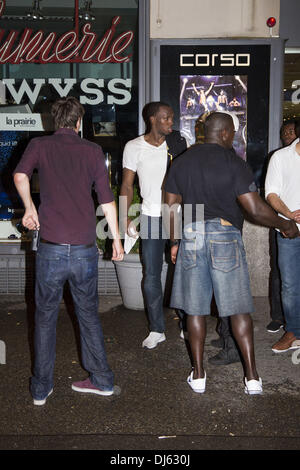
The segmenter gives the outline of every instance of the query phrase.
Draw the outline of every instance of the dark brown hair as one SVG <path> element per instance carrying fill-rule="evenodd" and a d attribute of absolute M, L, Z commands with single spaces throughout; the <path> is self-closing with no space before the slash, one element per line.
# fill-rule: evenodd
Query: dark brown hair
<path fill-rule="evenodd" d="M 52 116 L 54 120 L 54 124 L 56 129 L 63 128 L 68 128 L 75 129 L 78 119 L 83 117 L 85 112 L 84 108 L 80 103 L 75 97 L 69 96 L 70 97 L 62 98 L 58 99 L 52 106 L 51 111 Z"/>

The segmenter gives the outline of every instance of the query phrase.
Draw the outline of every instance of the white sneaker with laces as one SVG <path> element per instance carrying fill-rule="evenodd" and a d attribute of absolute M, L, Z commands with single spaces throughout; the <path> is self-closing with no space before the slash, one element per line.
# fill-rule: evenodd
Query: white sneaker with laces
<path fill-rule="evenodd" d="M 206 384 L 206 371 L 204 378 L 194 379 L 193 378 L 193 370 L 189 376 L 188 375 L 187 382 L 194 392 L 199 393 L 203 393 L 205 392 Z"/>
<path fill-rule="evenodd" d="M 159 345 L 157 344 L 166 340 L 166 337 L 164 333 L 152 332 L 150 332 L 150 333 L 146 339 L 142 342 L 142 347 L 144 347 L 148 349 L 152 349 Z"/>
<path fill-rule="evenodd" d="M 254 379 L 247 381 L 247 379 L 245 376 L 245 393 L 251 395 L 262 394 L 263 392 L 262 384 L 262 380 L 260 377 L 259 380 L 254 380 Z"/>

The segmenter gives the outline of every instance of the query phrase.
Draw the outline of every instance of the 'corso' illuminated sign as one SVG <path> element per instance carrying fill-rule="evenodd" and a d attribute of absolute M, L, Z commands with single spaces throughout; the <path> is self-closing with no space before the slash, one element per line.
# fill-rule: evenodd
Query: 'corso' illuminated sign
<path fill-rule="evenodd" d="M 213 66 L 228 67 L 232 67 L 236 66 L 241 67 L 250 67 L 250 53 L 220 53 L 222 54 L 214 53 L 199 53 L 197 54 L 180 54 L 180 67 L 209 67 Z"/>

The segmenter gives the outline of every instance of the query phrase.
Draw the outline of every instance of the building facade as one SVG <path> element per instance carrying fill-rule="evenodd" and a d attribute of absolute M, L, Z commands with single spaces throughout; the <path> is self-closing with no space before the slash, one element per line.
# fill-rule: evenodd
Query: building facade
<path fill-rule="evenodd" d="M 74 95 L 80 100 L 86 111 L 81 132 L 82 136 L 101 145 L 106 156 L 112 185 L 119 187 L 122 176 L 122 153 L 125 143 L 144 131 L 141 110 L 146 102 L 160 99 L 171 104 L 175 112 L 175 125 L 192 145 L 196 139 L 195 122 L 201 113 L 214 109 L 225 109 L 237 117 L 239 128 L 235 143 L 236 152 L 249 163 L 253 170 L 258 186 L 262 187 L 264 166 L 269 152 L 280 146 L 279 130 L 284 119 L 300 116 L 299 104 L 300 100 L 300 40 L 297 24 L 300 7 L 298 0 L 227 0 L 188 0 L 184 3 L 178 0 L 66 0 L 62 3 L 57 0 L 1 0 L 0 5 L 0 157 L 2 212 L 0 223 L 0 243 L 7 243 L 9 232 L 7 221 L 21 208 L 12 186 L 11 173 L 26 144 L 32 137 L 53 131 L 49 114 L 51 103 L 60 96 Z M 245 223 L 244 235 L 254 295 L 268 295 L 269 264 L 268 230 Z M 201 90 L 208 92 L 204 106 L 199 97 Z M 33 189 L 38 200 L 38 179 L 34 178 Z M 9 203 L 13 206 L 5 211 Z"/>

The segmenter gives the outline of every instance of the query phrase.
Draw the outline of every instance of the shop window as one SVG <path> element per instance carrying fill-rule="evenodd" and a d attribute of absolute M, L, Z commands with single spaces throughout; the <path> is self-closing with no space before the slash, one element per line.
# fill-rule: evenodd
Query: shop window
<path fill-rule="evenodd" d="M 284 89 L 283 112 L 283 119 L 284 121 L 292 119 L 300 120 L 300 50 L 292 48 L 286 50 L 284 61 Z"/>
<path fill-rule="evenodd" d="M 100 145 L 104 151 L 110 171 L 111 184 L 120 184 L 122 175 L 122 155 L 124 146 L 127 141 L 137 136 L 138 130 L 138 0 L 110 0 L 102 2 L 93 2 L 92 10 L 95 20 L 91 21 L 90 31 L 96 34 L 95 41 L 90 49 L 90 53 L 96 49 L 107 32 L 111 28 L 110 42 L 105 42 L 101 58 L 99 54 L 86 63 L 74 60 L 58 63 L 22 63 L 14 64 L 7 62 L 0 66 L 0 100 L 7 113 L 7 106 L 27 106 L 28 112 L 49 114 L 52 103 L 61 96 L 72 95 L 81 100 L 86 112 L 83 121 L 82 136 Z M 42 31 L 45 36 L 51 32 L 55 32 L 57 38 L 74 29 L 72 18 L 74 11 L 70 3 L 64 8 L 51 9 L 48 5 L 42 12 L 45 18 L 35 22 L 26 20 L 20 21 L 19 16 L 25 14 L 28 8 L 24 10 L 24 5 L 21 0 L 15 3 L 14 9 L 8 5 L 5 11 L 7 18 L 1 17 L 1 27 L 8 31 L 16 30 L 20 32 L 29 27 L 35 32 Z M 121 37 L 129 31 L 133 39 L 122 50 L 122 45 L 127 42 Z M 120 37 L 116 50 L 116 57 L 108 57 L 112 52 L 112 44 Z M 53 20 L 53 14 L 66 17 L 66 21 Z M 79 21 L 80 38 L 83 34 L 84 20 Z M 35 137 L 38 133 L 30 132 L 29 138 Z M 115 18 L 120 19 L 112 27 Z M 118 55 L 118 47 L 121 51 Z"/>

